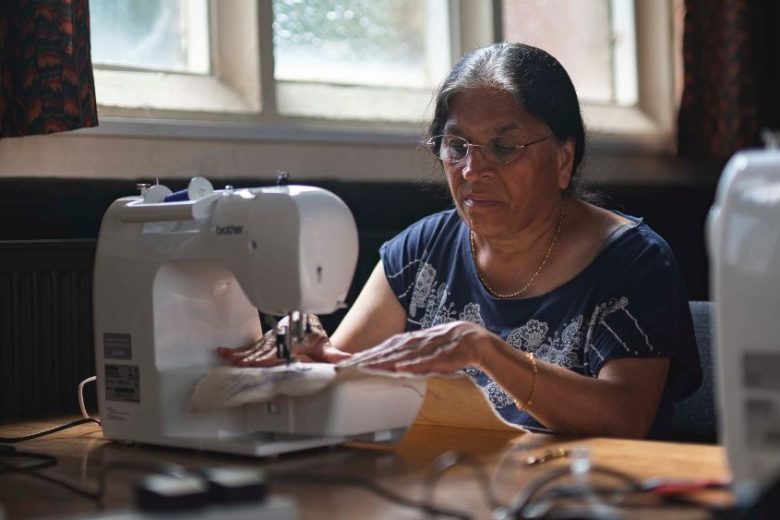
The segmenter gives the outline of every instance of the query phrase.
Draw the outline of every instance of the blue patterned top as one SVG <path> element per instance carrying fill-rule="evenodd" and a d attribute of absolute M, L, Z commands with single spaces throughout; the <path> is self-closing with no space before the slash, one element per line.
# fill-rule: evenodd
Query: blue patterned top
<path fill-rule="evenodd" d="M 407 314 L 406 331 L 416 330 L 456 320 L 463 320 L 479 324 L 504 339 L 512 348 L 533 352 L 538 359 L 566 367 L 580 374 L 595 378 L 609 359 L 667 357 L 671 359 L 669 375 L 655 421 L 648 436 L 654 438 L 670 438 L 673 402 L 690 394 L 701 384 L 701 372 L 685 285 L 671 250 L 666 242 L 639 218 L 623 215 L 633 223 L 612 236 L 593 261 L 574 278 L 544 295 L 520 299 L 494 298 L 479 280 L 471 253 L 468 228 L 453 209 L 423 218 L 381 246 L 380 253 L 387 279 Z M 474 377 L 503 419 L 533 429 L 545 429 L 532 416 L 518 410 L 510 396 L 484 373 L 472 366 L 463 370 Z"/>

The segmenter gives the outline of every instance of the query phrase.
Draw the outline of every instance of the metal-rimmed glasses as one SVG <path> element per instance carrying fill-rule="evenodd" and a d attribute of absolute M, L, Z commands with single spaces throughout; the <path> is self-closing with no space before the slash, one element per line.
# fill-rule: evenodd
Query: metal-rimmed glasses
<path fill-rule="evenodd" d="M 506 165 L 516 160 L 526 147 L 545 141 L 553 136 L 553 133 L 526 143 L 517 143 L 505 137 L 498 137 L 491 139 L 484 145 L 474 144 L 459 136 L 447 134 L 432 137 L 425 143 L 444 163 L 455 164 L 466 159 L 473 148 L 480 148 L 484 157 L 495 164 Z M 435 152 L 438 144 L 438 154 Z"/>

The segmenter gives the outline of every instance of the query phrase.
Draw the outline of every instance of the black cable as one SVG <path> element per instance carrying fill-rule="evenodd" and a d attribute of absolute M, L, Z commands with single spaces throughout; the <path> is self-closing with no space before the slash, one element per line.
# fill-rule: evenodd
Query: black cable
<path fill-rule="evenodd" d="M 44 454 L 20 451 L 16 450 L 13 446 L 4 445 L 0 445 L 0 475 L 5 472 L 18 471 L 27 471 L 43 469 L 54 466 L 58 464 L 58 460 L 55 456 Z M 3 459 L 33 459 L 39 461 L 33 463 L 21 466 L 17 464 L 7 462 Z"/>
<path fill-rule="evenodd" d="M 12 470 L 35 478 L 38 478 L 60 486 L 85 498 L 96 501 L 101 502 L 101 497 L 99 493 L 82 488 L 61 477 L 45 473 L 32 469 L 17 468 Z"/>
<path fill-rule="evenodd" d="M 659 500 L 657 503 L 646 503 L 617 502 L 613 505 L 624 508 L 665 508 L 671 505 L 697 508 L 706 505 L 684 496 L 678 495 L 658 495 L 645 489 L 624 490 L 605 486 L 561 485 L 549 489 L 544 495 L 544 499 L 569 499 L 580 498 L 589 496 L 604 497 L 608 498 L 616 495 L 623 499 L 627 498 L 629 494 L 635 494 L 641 496 L 652 496 Z"/>
<path fill-rule="evenodd" d="M 677 495 L 661 495 L 662 502 L 659 507 L 667 507 L 671 506 L 684 508 L 701 509 L 708 511 L 712 519 L 725 518 L 733 519 L 739 517 L 734 513 L 740 509 L 733 506 L 726 506 L 715 504 L 710 504 L 704 501 L 697 500 L 687 495 L 675 494 Z"/>
<path fill-rule="evenodd" d="M 560 486 L 550 489 L 538 500 L 533 500 L 543 487 L 558 479 L 572 474 L 569 467 L 556 468 L 548 472 L 529 484 L 512 502 L 511 506 L 507 508 L 505 518 L 526 519 L 525 513 L 533 509 L 533 506 L 549 500 L 584 497 L 590 496 L 619 497 L 621 501 L 610 504 L 614 507 L 629 509 L 658 509 L 667 508 L 671 506 L 689 508 L 694 508 L 706 511 L 714 518 L 725 518 L 731 509 L 700 502 L 683 495 L 659 495 L 644 487 L 641 482 L 626 474 L 613 469 L 601 466 L 594 466 L 590 469 L 589 474 L 610 476 L 625 483 L 627 487 L 621 488 L 582 486 Z M 625 501 L 630 495 L 653 496 L 659 500 L 657 503 L 633 503 Z M 540 516 L 534 512 L 533 518 L 547 518 L 554 513 L 555 509 L 549 509 Z"/>
<path fill-rule="evenodd" d="M 365 477 L 330 475 L 297 474 L 289 473 L 270 474 L 272 481 L 286 481 L 296 483 L 304 483 L 343 486 L 351 486 L 364 489 L 396 504 L 415 509 L 430 515 L 444 516 L 466 520 L 470 520 L 472 516 L 467 512 L 446 508 L 442 508 L 426 502 L 419 502 L 399 495 L 379 485 L 372 480 Z"/>
<path fill-rule="evenodd" d="M 37 432 L 23 436 L 17 437 L 0 437 L 0 443 L 15 443 L 34 439 L 51 434 L 86 423 L 95 423 L 100 425 L 100 421 L 93 418 L 83 418 L 46 430 Z"/>
<path fill-rule="evenodd" d="M 34 478 L 38 478 L 60 486 L 85 498 L 96 501 L 102 509 L 107 489 L 107 476 L 110 472 L 118 470 L 163 473 L 173 476 L 185 476 L 194 473 L 184 467 L 176 464 L 164 463 L 149 463 L 130 461 L 116 461 L 103 466 L 98 475 L 98 490 L 94 491 L 81 487 L 67 479 L 56 475 L 44 473 L 39 470 L 57 465 L 59 460 L 54 455 L 17 451 L 14 446 L 0 445 L 0 474 L 14 472 L 24 474 Z M 21 466 L 3 461 L 4 458 L 26 458 L 39 459 L 38 463 Z M 82 423 L 87 421 L 82 419 Z"/>
<path fill-rule="evenodd" d="M 609 505 L 621 509 L 660 510 L 671 507 L 683 509 L 705 511 L 712 520 L 732 520 L 740 517 L 734 512 L 738 510 L 733 507 L 707 503 L 706 501 L 698 500 L 692 496 L 695 492 L 670 495 L 658 494 L 647 488 L 628 490 L 621 490 L 605 487 L 587 487 L 586 489 L 581 486 L 557 486 L 544 494 L 544 500 L 557 499 L 573 499 L 590 496 L 607 497 L 618 495 L 622 500 Z M 651 496 L 658 500 L 654 503 L 646 502 L 634 502 L 628 501 L 631 495 L 644 496 Z M 729 486 L 715 486 L 708 489 L 727 489 Z"/>
<path fill-rule="evenodd" d="M 55 456 L 46 454 L 18 451 L 12 446 L 0 445 L 0 475 L 7 473 L 19 473 L 44 480 L 48 482 L 53 483 L 86 498 L 98 501 L 99 497 L 97 493 L 86 490 L 74 484 L 63 478 L 41 472 L 42 469 L 54 466 L 58 464 L 58 460 Z M 6 462 L 2 459 L 17 459 L 15 458 L 28 459 L 36 459 L 40 462 L 24 465 L 20 465 Z"/>
<path fill-rule="evenodd" d="M 516 498 L 512 500 L 511 504 L 507 509 L 507 514 L 509 518 L 523 518 L 524 511 L 531 505 L 532 500 L 541 489 L 548 484 L 560 478 L 571 474 L 571 468 L 567 466 L 566 467 L 556 468 L 548 472 L 530 483 Z M 593 465 L 589 470 L 589 474 L 600 474 L 614 477 L 628 484 L 627 488 L 622 490 L 622 494 L 641 490 L 641 484 L 627 474 L 606 467 Z"/>

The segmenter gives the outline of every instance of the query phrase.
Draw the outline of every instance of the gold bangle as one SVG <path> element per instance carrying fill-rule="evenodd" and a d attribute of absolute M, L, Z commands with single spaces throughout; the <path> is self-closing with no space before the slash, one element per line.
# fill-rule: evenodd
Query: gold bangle
<path fill-rule="evenodd" d="M 533 372 L 533 376 L 531 384 L 531 388 L 527 398 L 523 404 L 518 403 L 515 399 L 515 405 L 521 412 L 529 410 L 532 404 L 537 381 L 538 377 L 538 369 L 536 361 L 534 356 L 532 352 L 528 351 L 526 354 L 531 363 Z"/>

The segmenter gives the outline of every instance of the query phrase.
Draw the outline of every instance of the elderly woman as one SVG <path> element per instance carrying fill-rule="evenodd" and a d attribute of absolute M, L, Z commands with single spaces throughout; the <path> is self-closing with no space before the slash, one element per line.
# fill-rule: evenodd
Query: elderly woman
<path fill-rule="evenodd" d="M 466 54 L 453 68 L 438 91 L 427 144 L 441 162 L 456 208 L 420 220 L 381 247 L 381 259 L 353 306 L 331 338 L 304 346 L 309 359 L 360 364 L 373 368 L 420 373 L 466 371 L 481 386 L 497 411 L 510 422 L 560 433 L 659 438 L 669 437 L 673 402 L 694 391 L 701 377 L 685 286 L 668 245 L 640 219 L 597 207 L 577 197 L 571 184 L 584 155 L 585 135 L 578 100 L 569 76 L 554 57 L 529 45 L 500 43 Z M 238 365 L 263 365 L 271 349 L 258 347 L 236 351 L 220 351 Z"/>

